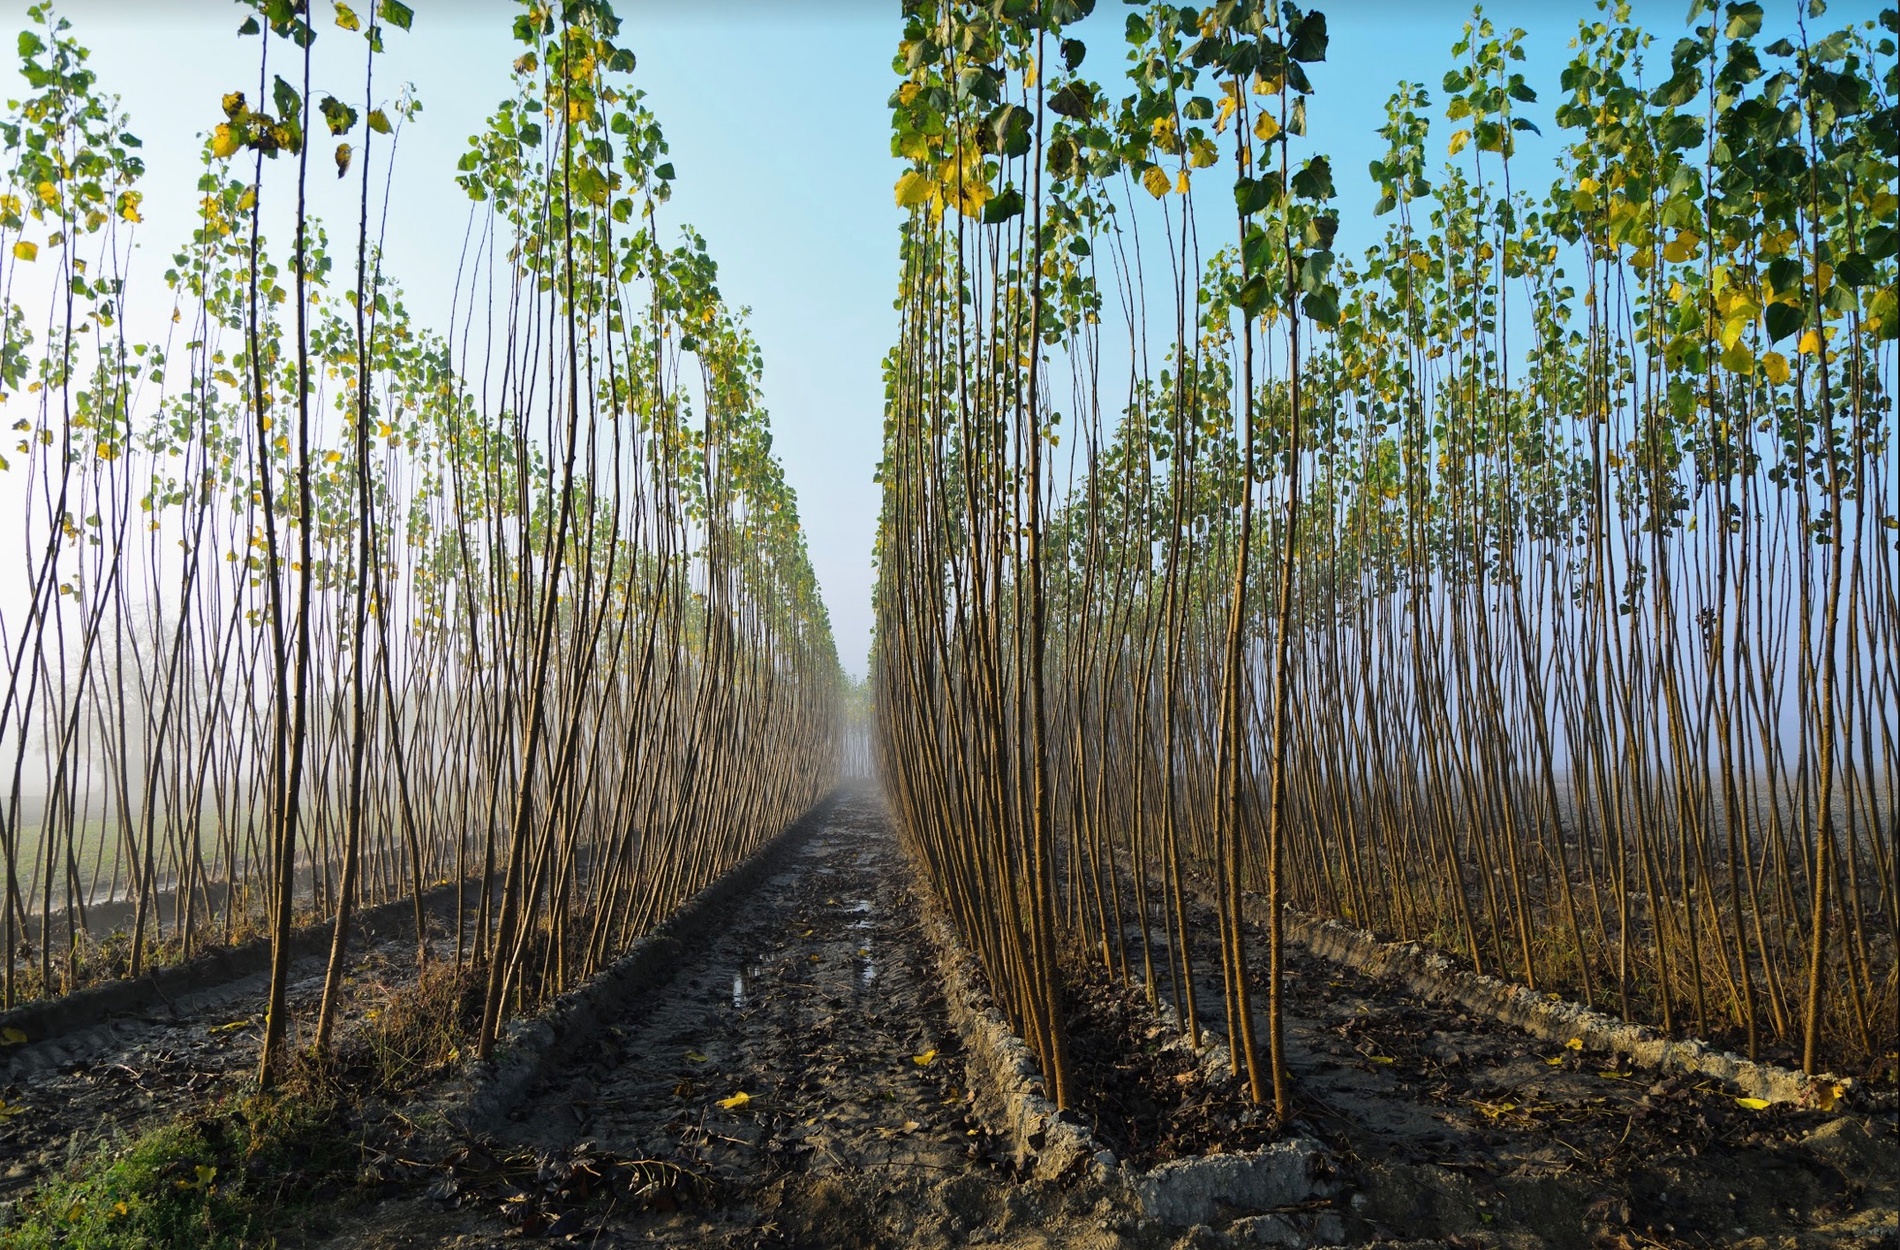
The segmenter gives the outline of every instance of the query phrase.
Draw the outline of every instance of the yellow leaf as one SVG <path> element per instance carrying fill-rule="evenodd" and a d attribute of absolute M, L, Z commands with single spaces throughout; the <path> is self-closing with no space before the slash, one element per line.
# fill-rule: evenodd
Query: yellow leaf
<path fill-rule="evenodd" d="M 1581 1051 L 1584 1046 L 1582 1038 L 1573 1038 L 1566 1042 L 1566 1049 L 1574 1051 Z"/>
<path fill-rule="evenodd" d="M 749 1104 L 751 1097 L 748 1093 L 741 1091 L 729 1097 L 718 1101 L 719 1106 L 728 1110 L 738 1110 Z"/>
<path fill-rule="evenodd" d="M 1743 1108 L 1756 1111 L 1763 1110 L 1770 1106 L 1768 1100 L 1755 1097 L 1738 1097 L 1734 1100 Z"/>
<path fill-rule="evenodd" d="M 5 1121 L 22 1113 L 25 1108 L 15 1105 L 9 1105 L 4 1100 L 0 1100 L 0 1121 Z"/>
<path fill-rule="evenodd" d="M 1799 342 L 1799 352 L 1804 355 L 1818 355 L 1821 350 L 1822 341 L 1817 331 L 1810 327 L 1803 335 Z"/>
<path fill-rule="evenodd" d="M 1816 1108 L 1825 1111 L 1832 1111 L 1839 1100 L 1846 1092 L 1846 1086 L 1829 1082 L 1816 1085 L 1814 1100 Z"/>
<path fill-rule="evenodd" d="M 936 1060 L 938 1053 L 937 1049 L 933 1048 L 922 1053 L 911 1056 L 912 1062 L 916 1065 L 922 1067 L 930 1066 Z"/>
<path fill-rule="evenodd" d="M 1452 134 L 1449 144 L 1449 155 L 1454 156 L 1459 154 L 1468 144 L 1471 138 L 1471 131 L 1467 129 L 1460 129 Z"/>
<path fill-rule="evenodd" d="M 689 1050 L 685 1052 L 685 1057 L 690 1061 L 694 1063 L 705 1063 L 710 1061 L 708 1056 L 695 1050 Z"/>
<path fill-rule="evenodd" d="M 1672 263 L 1681 263 L 1691 258 L 1700 242 L 1699 237 L 1688 231 L 1683 231 L 1678 233 L 1672 241 L 1665 245 L 1663 252 L 1664 259 Z"/>
<path fill-rule="evenodd" d="M 29 1040 L 26 1034 L 18 1028 L 12 1027 L 0 1028 L 0 1046 L 7 1046 L 23 1044 Z"/>
<path fill-rule="evenodd" d="M 336 23 L 340 28 L 350 31 L 360 31 L 360 18 L 346 4 L 336 3 L 334 7 L 336 12 Z"/>
<path fill-rule="evenodd" d="M 1145 189 L 1155 198 L 1159 199 L 1166 196 L 1170 187 L 1170 181 L 1166 173 L 1157 166 L 1149 168 L 1142 176 L 1141 181 Z"/>
<path fill-rule="evenodd" d="M 214 157 L 221 159 L 230 157 L 238 151 L 241 146 L 241 139 L 229 122 L 219 124 L 212 133 L 211 144 Z"/>
<path fill-rule="evenodd" d="M 1280 126 L 1276 118 L 1269 112 L 1263 109 L 1258 115 L 1253 130 L 1254 137 L 1263 142 L 1270 142 L 1276 138 L 1280 132 Z"/>
<path fill-rule="evenodd" d="M 1392 1057 L 1379 1055 L 1372 1055 L 1367 1057 L 1369 1061 L 1375 1064 L 1388 1065 L 1395 1064 L 1396 1060 Z"/>
<path fill-rule="evenodd" d="M 1549 1066 L 1559 1066 L 1564 1062 L 1564 1058 L 1561 1054 L 1547 1058 L 1544 1062 Z"/>
<path fill-rule="evenodd" d="M 1185 168 L 1178 171 L 1175 188 L 1178 194 L 1185 195 L 1189 194 L 1190 182 L 1189 171 Z"/>
<path fill-rule="evenodd" d="M 249 1027 L 253 1021 L 246 1019 L 239 1019 L 212 1026 L 206 1031 L 212 1035 L 232 1033 Z"/>
<path fill-rule="evenodd" d="M 928 201 L 935 191 L 935 182 L 917 171 L 908 171 L 897 180 L 895 188 L 896 205 L 901 208 L 909 208 L 916 207 Z"/>
<path fill-rule="evenodd" d="M 34 261 L 37 256 L 37 245 L 24 239 L 16 242 L 13 248 L 13 254 L 16 259 L 29 262 Z"/>
<path fill-rule="evenodd" d="M 1770 382 L 1777 385 L 1785 384 L 1789 380 L 1790 374 L 1789 362 L 1781 353 L 1770 351 L 1761 357 L 1760 362 Z"/>

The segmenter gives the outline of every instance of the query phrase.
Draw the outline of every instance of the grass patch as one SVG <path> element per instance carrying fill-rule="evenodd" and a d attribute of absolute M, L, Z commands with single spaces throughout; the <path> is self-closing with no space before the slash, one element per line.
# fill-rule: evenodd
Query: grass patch
<path fill-rule="evenodd" d="M 104 1146 L 59 1179 L 41 1186 L 14 1211 L 11 1227 L 0 1227 L 0 1244 L 15 1250 L 63 1247 L 104 1250 L 139 1247 L 222 1248 L 268 1244 L 300 1211 L 354 1181 L 361 1153 L 349 1129 L 344 1102 L 313 1082 L 293 1081 L 279 1093 L 236 1096 L 198 1108 L 133 1139 Z"/>

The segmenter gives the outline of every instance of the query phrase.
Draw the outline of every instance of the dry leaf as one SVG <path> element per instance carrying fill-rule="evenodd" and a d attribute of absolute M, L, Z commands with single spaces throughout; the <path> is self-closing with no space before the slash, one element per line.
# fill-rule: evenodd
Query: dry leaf
<path fill-rule="evenodd" d="M 928 1067 L 934 1062 L 938 1054 L 937 1049 L 933 1048 L 922 1053 L 911 1056 L 912 1062 L 919 1067 Z"/>
<path fill-rule="evenodd" d="M 728 1110 L 738 1110 L 749 1104 L 752 1099 L 749 1093 L 741 1091 L 729 1097 L 718 1101 L 719 1106 Z"/>
<path fill-rule="evenodd" d="M 1743 1108 L 1756 1111 L 1764 1110 L 1770 1106 L 1769 1100 L 1755 1097 L 1738 1097 L 1734 1100 Z"/>
<path fill-rule="evenodd" d="M 709 1062 L 709 1057 L 701 1052 L 689 1049 L 685 1053 L 685 1058 L 694 1063 L 704 1063 Z"/>

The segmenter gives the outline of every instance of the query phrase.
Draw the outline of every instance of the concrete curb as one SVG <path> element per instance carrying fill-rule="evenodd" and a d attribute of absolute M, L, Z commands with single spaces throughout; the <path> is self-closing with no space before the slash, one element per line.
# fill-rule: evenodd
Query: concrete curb
<path fill-rule="evenodd" d="M 500 1133 L 510 1112 L 544 1076 L 560 1066 L 637 995 L 666 983 L 673 974 L 679 952 L 701 936 L 735 898 L 781 867 L 827 819 L 845 789 L 841 787 L 829 793 L 759 849 L 682 904 L 666 921 L 631 945 L 627 952 L 584 984 L 561 996 L 541 1015 L 513 1022 L 504 1032 L 495 1056 L 474 1068 L 463 1091 L 450 1097 L 442 1116 L 465 1134 Z"/>
<path fill-rule="evenodd" d="M 1384 942 L 1364 930 L 1288 909 L 1285 919 L 1285 933 L 1318 957 L 1377 977 L 1392 978 L 1420 997 L 1448 1002 L 1554 1042 L 1580 1041 L 1587 1050 L 1619 1053 L 1650 1069 L 1715 1077 L 1750 1097 L 1826 1110 L 1864 1101 L 1853 1079 L 1827 1075 L 1813 1076 L 1772 1064 L 1751 1061 L 1696 1040 L 1674 1040 L 1647 1026 L 1632 1024 L 1564 999 L 1458 968 L 1446 955 L 1419 943 Z M 1247 896 L 1248 917 L 1263 926 L 1267 919 L 1265 901 Z"/>
<path fill-rule="evenodd" d="M 1063 1119 L 1050 1099 L 1030 1052 L 983 987 L 979 968 L 913 864 L 913 895 L 917 898 L 921 927 L 934 952 L 950 1019 L 966 1049 L 968 1082 L 979 1120 L 1011 1143 L 1017 1164 L 1039 1180 L 1054 1180 L 1086 1168 L 1098 1182 L 1128 1190 L 1147 1217 L 1180 1229 L 1240 1216 L 1266 1222 L 1246 1232 L 1264 1242 L 1296 1246 L 1327 1240 L 1340 1221 L 1326 1212 L 1285 1217 L 1265 1214 L 1330 1198 L 1339 1192 L 1332 1156 L 1320 1142 L 1296 1135 L 1255 1151 L 1173 1160 L 1141 1172 L 1121 1161 L 1085 1127 Z M 1207 1046 L 1200 1055 L 1204 1071 L 1220 1072 L 1224 1062 Z"/>
<path fill-rule="evenodd" d="M 110 981 L 57 998 L 34 1001 L 0 1014 L 0 1029 L 17 1029 L 34 1042 L 45 1041 L 119 1017 L 140 1014 L 184 996 L 269 969 L 272 943 L 266 937 L 233 946 L 215 949 L 178 963 L 148 972 L 135 979 Z M 352 925 L 352 943 L 385 933 L 413 920 L 414 899 L 404 897 L 358 913 Z M 333 936 L 333 922 L 326 920 L 294 929 L 291 941 L 292 959 L 328 952 Z M 423 894 L 426 913 L 454 903 L 455 885 L 437 886 Z M 479 883 L 471 883 L 471 897 L 479 897 Z"/>

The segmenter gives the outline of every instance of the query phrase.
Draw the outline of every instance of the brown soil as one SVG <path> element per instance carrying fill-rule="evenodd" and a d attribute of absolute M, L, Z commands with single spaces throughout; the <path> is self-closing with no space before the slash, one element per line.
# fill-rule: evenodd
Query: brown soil
<path fill-rule="evenodd" d="M 1140 1217 L 1127 1193 L 1081 1178 L 1045 1185 L 1015 1174 L 1004 1146 L 971 1120 L 967 1080 L 895 841 L 876 797 L 849 795 L 773 876 L 731 902 L 722 927 L 682 956 L 671 982 L 638 998 L 522 1104 L 501 1140 L 446 1142 L 391 1115 L 354 1188 L 285 1242 L 346 1248 L 521 1245 L 523 1236 L 601 1246 L 1176 1247 L 1250 1244 L 1279 1225 L 1222 1220 L 1215 1229 L 1165 1230 Z M 1400 1247 L 1893 1246 L 1900 1151 L 1891 1117 L 1748 1108 L 1713 1084 L 1668 1080 L 1529 1038 L 1291 950 L 1288 959 L 1288 1062 L 1298 1093 L 1298 1128 L 1330 1143 L 1348 1186 L 1327 1215 L 1344 1244 Z M 14 1191 L 116 1127 L 135 1128 L 245 1080 L 254 1060 L 262 979 L 228 984 L 166 1012 L 0 1052 L 0 1095 L 23 1112 L 0 1123 L 0 1151 Z M 1266 1132 L 1228 1086 L 1212 1085 L 1137 991 L 1103 975 L 1075 976 L 1072 1049 L 1099 1139 L 1138 1164 L 1175 1154 L 1244 1149 Z M 1212 924 L 1204 914 L 1194 920 L 1198 997 L 1210 1041 L 1224 1035 Z M 401 943 L 368 949 L 356 976 L 366 992 L 412 963 Z M 310 1015 L 322 964 L 310 961 L 293 996 Z"/>

